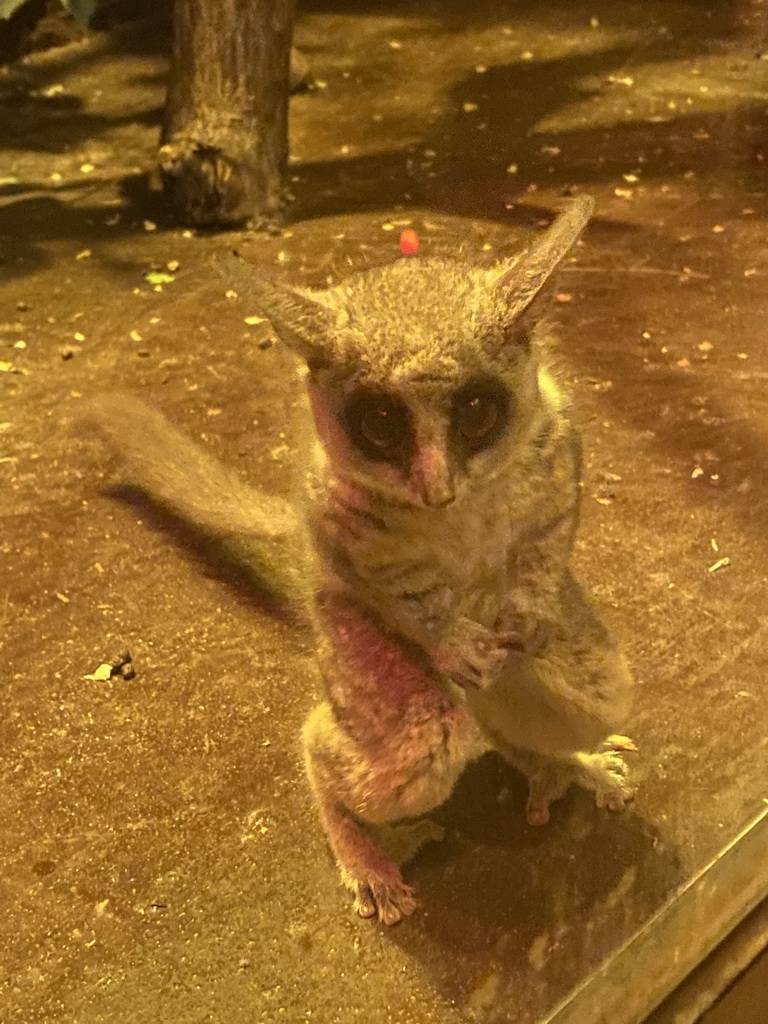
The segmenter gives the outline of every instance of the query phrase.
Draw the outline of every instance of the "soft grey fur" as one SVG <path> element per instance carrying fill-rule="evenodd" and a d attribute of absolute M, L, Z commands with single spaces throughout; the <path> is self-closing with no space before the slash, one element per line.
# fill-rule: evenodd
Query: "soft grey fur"
<path fill-rule="evenodd" d="M 92 417 L 127 458 L 132 479 L 165 504 L 220 536 L 244 538 L 255 548 L 267 578 L 294 598 L 303 593 L 314 623 L 326 698 L 312 713 L 303 731 L 307 768 L 326 833 L 358 913 L 393 924 L 416 906 L 412 892 L 365 826 L 421 816 L 446 800 L 467 763 L 494 747 L 526 772 L 531 782 L 528 820 L 543 825 L 551 804 L 573 781 L 594 789 L 599 805 L 618 810 L 631 795 L 621 751 L 632 748 L 631 740 L 613 735 L 627 716 L 630 675 L 620 654 L 568 568 L 580 502 L 580 449 L 567 404 L 548 367 L 546 338 L 541 327 L 550 277 L 592 213 L 592 202 L 583 196 L 569 207 L 526 253 L 489 271 L 446 261 L 410 258 L 364 272 L 325 292 L 302 292 L 257 279 L 236 262 L 225 267 L 238 289 L 261 306 L 279 337 L 303 358 L 316 438 L 307 446 L 302 493 L 293 506 L 247 488 L 140 403 L 126 399 L 118 423 L 113 404 L 94 407 Z M 371 458 L 352 441 L 343 410 L 361 388 L 394 396 L 411 414 L 413 454 L 404 466 Z M 459 459 L 449 441 L 458 388 L 489 377 L 510 397 L 512 415 L 490 447 Z"/>

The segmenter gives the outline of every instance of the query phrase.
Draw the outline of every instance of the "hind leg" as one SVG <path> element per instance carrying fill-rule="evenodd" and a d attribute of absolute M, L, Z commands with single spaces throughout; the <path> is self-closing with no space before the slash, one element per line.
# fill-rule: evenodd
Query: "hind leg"
<path fill-rule="evenodd" d="M 623 753 L 637 749 L 628 737 L 612 736 L 606 739 L 598 751 L 590 753 L 578 753 L 562 760 L 519 749 L 503 751 L 506 758 L 527 776 L 529 781 L 529 793 L 526 809 L 527 820 L 530 825 L 541 826 L 550 822 L 550 805 L 562 797 L 574 783 L 594 792 L 597 807 L 619 812 L 633 797 L 633 791 Z"/>
<path fill-rule="evenodd" d="M 348 739 L 339 728 L 328 705 L 323 704 L 314 709 L 305 725 L 303 736 L 307 771 L 322 825 L 341 875 L 342 884 L 352 893 L 355 911 L 364 918 L 375 917 L 387 924 L 393 924 L 412 913 L 416 905 L 412 890 L 403 880 L 397 864 L 386 856 L 362 826 L 360 818 L 355 815 L 350 807 L 353 791 L 362 787 L 367 769 L 362 755 L 355 756 Z"/>
<path fill-rule="evenodd" d="M 340 872 L 342 884 L 352 893 L 355 911 L 362 917 L 373 918 L 390 925 L 411 914 L 417 905 L 412 888 L 404 882 L 396 859 L 408 861 L 427 840 L 441 838 L 439 830 L 429 822 L 416 822 L 392 829 L 386 827 L 389 823 L 427 813 L 448 798 L 453 782 L 429 777 L 432 759 L 428 753 L 404 774 L 382 754 L 376 759 L 349 737 L 338 724 L 329 705 L 323 703 L 311 713 L 303 732 L 307 770 L 322 824 Z M 394 857 L 385 853 L 375 836 L 376 832 L 391 847 L 400 846 Z M 456 779 L 461 769 L 461 764 L 456 766 Z"/>
<path fill-rule="evenodd" d="M 387 925 L 395 924 L 412 913 L 417 906 L 412 887 L 405 883 L 397 863 L 389 859 L 356 819 L 343 806 L 327 801 L 318 801 L 320 817 L 339 869 L 342 884 L 352 894 L 354 910 L 363 918 L 375 918 Z"/>

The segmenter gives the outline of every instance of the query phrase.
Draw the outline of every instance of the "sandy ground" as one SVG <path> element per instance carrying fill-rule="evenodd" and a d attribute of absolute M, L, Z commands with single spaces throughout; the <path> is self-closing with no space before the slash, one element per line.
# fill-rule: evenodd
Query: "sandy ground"
<path fill-rule="evenodd" d="M 153 174 L 165 75 L 166 30 L 152 21 L 32 57 L 4 90 L 0 111 L 0 554 L 0 675 L 3 685 L 0 863 L 1 1024 L 303 1021 L 423 1024 L 472 1020 L 536 1024 L 737 833 L 766 797 L 766 529 L 768 193 L 768 5 L 752 2 L 565 2 L 307 4 L 296 31 L 318 87 L 292 100 L 292 205 L 278 234 L 199 235 L 173 225 Z M 256 263 L 291 282 L 314 284 L 395 255 L 398 229 L 412 224 L 427 251 L 487 261 L 514 251 L 573 188 L 596 195 L 598 216 L 563 275 L 558 306 L 564 374 L 573 381 L 585 436 L 586 482 L 578 566 L 625 645 L 639 683 L 631 731 L 639 747 L 637 803 L 618 818 L 598 813 L 585 793 L 571 792 L 543 831 L 524 824 L 524 783 L 493 757 L 472 768 L 438 818 L 448 831 L 407 869 L 422 904 L 410 921 L 391 931 L 354 918 L 338 885 L 303 775 L 297 733 L 316 692 L 309 638 L 185 533 L 149 508 L 110 497 L 114 466 L 98 445 L 67 430 L 84 395 L 128 389 L 145 396 L 254 482 L 280 490 L 296 457 L 293 380 L 278 346 L 211 270 L 211 256 L 236 244 Z M 136 678 L 85 678 L 127 648 Z M 157 289 L 144 276 L 152 269 L 174 277 Z"/>

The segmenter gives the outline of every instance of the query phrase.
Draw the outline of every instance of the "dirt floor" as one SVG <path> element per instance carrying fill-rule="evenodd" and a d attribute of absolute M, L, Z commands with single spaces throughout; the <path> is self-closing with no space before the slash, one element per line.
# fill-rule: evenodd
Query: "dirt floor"
<path fill-rule="evenodd" d="M 0 666 L 3 688 L 0 811 L 0 1020 L 3 1024 L 287 1021 L 536 1024 L 738 832 L 768 797 L 766 716 L 768 381 L 768 5 L 759 0 L 605 0 L 347 3 L 305 3 L 296 32 L 317 87 L 292 99 L 290 204 L 284 229 L 274 234 L 203 235 L 175 226 L 158 190 L 154 168 L 166 68 L 167 25 L 150 20 L 29 58 L 2 86 L 0 113 Z M 211 270 L 211 257 L 235 243 L 254 262 L 291 282 L 318 283 L 395 255 L 398 229 L 412 224 L 426 253 L 453 253 L 485 262 L 514 251 L 574 189 L 597 197 L 596 220 L 563 274 L 558 304 L 564 373 L 573 380 L 585 437 L 586 481 L 578 567 L 623 642 L 639 682 L 632 723 L 639 790 L 631 812 L 607 817 L 576 791 L 559 804 L 547 830 L 525 826 L 523 779 L 492 757 L 472 768 L 439 816 L 448 833 L 408 868 L 421 908 L 406 924 L 389 931 L 353 917 L 335 875 L 303 775 L 297 734 L 316 693 L 309 638 L 180 530 L 149 508 L 108 495 L 115 468 L 100 446 L 70 430 L 83 396 L 127 389 L 141 394 L 260 486 L 283 488 L 296 457 L 291 376 L 267 329 Z M 128 648 L 136 678 L 87 678 Z M 157 286 L 146 281 L 152 269 L 174 278 Z"/>

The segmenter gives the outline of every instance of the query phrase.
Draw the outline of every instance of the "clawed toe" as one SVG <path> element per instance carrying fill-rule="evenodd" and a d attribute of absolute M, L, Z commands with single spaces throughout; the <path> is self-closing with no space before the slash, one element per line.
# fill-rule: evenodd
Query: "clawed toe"
<path fill-rule="evenodd" d="M 613 751 L 620 752 L 637 752 L 638 748 L 634 742 L 630 737 L 622 735 L 611 735 L 606 738 L 601 747 L 601 750 L 607 752 Z"/>
<path fill-rule="evenodd" d="M 377 914 L 377 907 L 369 887 L 361 883 L 355 892 L 354 905 L 354 909 L 359 916 L 363 918 L 371 918 Z"/>

